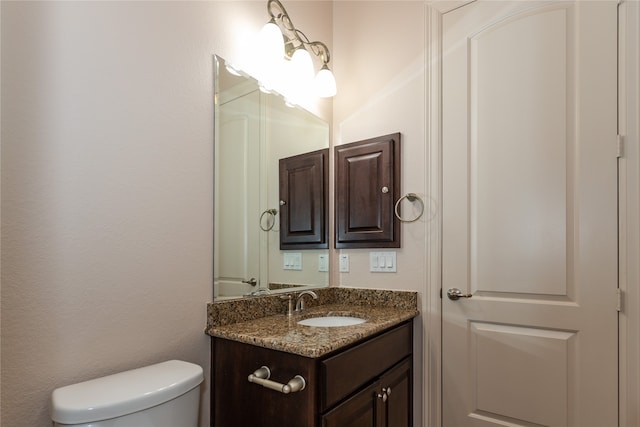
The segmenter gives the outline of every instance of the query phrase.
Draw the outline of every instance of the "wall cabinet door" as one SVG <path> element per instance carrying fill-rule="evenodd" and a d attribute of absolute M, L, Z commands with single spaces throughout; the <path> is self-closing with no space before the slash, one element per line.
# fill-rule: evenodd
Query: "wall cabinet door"
<path fill-rule="evenodd" d="M 280 224 L 280 249 L 317 249 L 328 248 L 328 149 L 316 151 L 282 159 L 279 162 Z"/>
<path fill-rule="evenodd" d="M 335 148 L 336 227 L 335 238 L 335 248 L 357 248 L 400 247 L 400 222 L 394 213 L 394 206 L 400 195 L 400 133 L 380 137 L 339 146 Z"/>

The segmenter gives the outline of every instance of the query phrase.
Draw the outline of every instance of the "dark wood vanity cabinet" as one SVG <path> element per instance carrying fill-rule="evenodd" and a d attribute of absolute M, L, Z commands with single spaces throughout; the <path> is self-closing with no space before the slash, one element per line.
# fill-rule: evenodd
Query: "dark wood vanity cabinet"
<path fill-rule="evenodd" d="M 335 248 L 400 248 L 400 222 L 394 212 L 396 202 L 400 197 L 400 132 L 367 140 L 342 145 L 335 147 Z"/>
<path fill-rule="evenodd" d="M 310 358 L 219 338 L 212 338 L 212 427 L 223 427 L 412 427 L 412 322 L 408 321 L 387 331 L 320 358 Z M 286 383 L 297 375 L 304 377 L 307 386 L 301 391 L 285 394 L 248 381 L 248 375 L 263 366 L 268 366 L 271 372 L 271 380 Z"/>
<path fill-rule="evenodd" d="M 279 160 L 280 227 L 280 249 L 315 249 L 328 248 L 328 148 Z"/>

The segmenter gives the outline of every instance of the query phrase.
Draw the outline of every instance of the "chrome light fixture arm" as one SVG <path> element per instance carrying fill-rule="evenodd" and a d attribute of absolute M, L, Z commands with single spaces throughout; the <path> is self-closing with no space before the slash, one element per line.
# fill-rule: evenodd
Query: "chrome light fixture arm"
<path fill-rule="evenodd" d="M 279 0 L 268 0 L 267 6 L 268 12 L 272 22 L 276 24 L 280 23 L 279 27 L 283 30 L 283 35 L 285 39 L 285 52 L 289 59 L 297 48 L 308 48 L 317 56 L 321 59 L 324 67 L 330 62 L 330 53 L 328 47 L 323 43 L 319 41 L 310 41 L 308 37 L 301 31 L 296 28 L 286 10 Z"/>

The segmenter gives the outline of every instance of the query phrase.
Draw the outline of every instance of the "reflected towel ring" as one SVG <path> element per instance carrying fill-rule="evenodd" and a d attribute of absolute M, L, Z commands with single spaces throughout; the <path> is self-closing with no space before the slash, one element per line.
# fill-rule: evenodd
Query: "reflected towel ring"
<path fill-rule="evenodd" d="M 275 217 L 279 210 L 275 209 L 268 209 L 264 211 L 263 211 L 260 217 L 259 222 L 259 226 L 261 230 L 265 231 L 269 231 L 274 227 L 275 223 Z M 272 220 L 270 226 L 268 220 L 267 218 L 267 228 L 263 227 L 262 223 L 263 221 L 263 217 L 267 214 L 269 214 L 269 216 Z"/>
<path fill-rule="evenodd" d="M 402 222 L 414 222 L 421 218 L 424 212 L 425 207 L 423 202 L 421 198 L 414 193 L 408 193 L 401 197 L 395 204 L 394 211 L 397 218 Z M 401 201 L 406 198 L 410 202 L 418 201 L 420 205 L 420 212 L 415 218 L 411 219 L 403 219 L 398 212 L 398 209 Z"/>

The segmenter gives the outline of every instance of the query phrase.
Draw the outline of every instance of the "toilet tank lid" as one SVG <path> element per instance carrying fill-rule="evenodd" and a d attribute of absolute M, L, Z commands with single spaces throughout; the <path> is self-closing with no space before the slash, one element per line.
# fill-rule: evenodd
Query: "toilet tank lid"
<path fill-rule="evenodd" d="M 176 360 L 169 361 L 79 383 L 54 390 L 51 397 L 53 421 L 63 424 L 77 424 L 98 421 L 117 417 L 140 411 L 166 402 L 186 393 L 199 385 L 203 380 L 203 371 L 200 366 L 187 362 Z"/>

